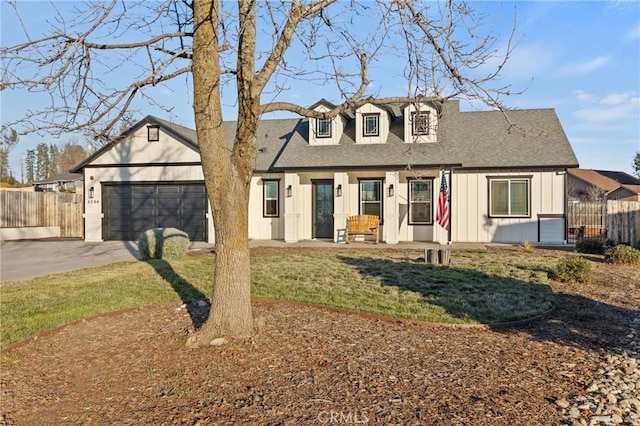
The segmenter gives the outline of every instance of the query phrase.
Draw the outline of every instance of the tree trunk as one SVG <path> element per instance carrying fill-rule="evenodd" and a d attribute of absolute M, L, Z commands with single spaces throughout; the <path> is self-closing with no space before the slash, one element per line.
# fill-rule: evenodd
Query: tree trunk
<path fill-rule="evenodd" d="M 206 322 L 187 343 L 190 347 L 207 344 L 216 337 L 242 338 L 251 336 L 253 332 L 253 321 L 250 294 L 251 288 L 248 237 L 248 204 L 251 175 L 254 162 L 255 152 L 255 132 L 251 133 L 251 122 L 237 135 L 233 150 L 228 146 L 223 124 L 221 102 L 220 71 L 217 34 L 219 21 L 218 1 L 212 0 L 193 2 L 195 23 L 192 70 L 194 81 L 194 108 L 196 129 L 205 181 L 212 210 L 215 229 L 216 261 L 210 315 Z M 238 127 L 242 127 L 242 104 L 240 104 Z M 239 150 L 237 144 L 244 148 Z"/>

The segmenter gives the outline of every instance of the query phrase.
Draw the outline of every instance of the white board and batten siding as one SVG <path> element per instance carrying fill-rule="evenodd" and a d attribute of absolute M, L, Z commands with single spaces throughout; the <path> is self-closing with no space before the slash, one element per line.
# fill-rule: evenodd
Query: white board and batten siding
<path fill-rule="evenodd" d="M 252 177 L 250 190 L 249 207 L 249 238 L 257 240 L 284 240 L 284 201 L 285 195 L 284 174 L 257 174 Z M 274 180 L 279 182 L 278 189 L 279 195 L 278 217 L 265 217 L 264 212 L 264 180 Z"/>
<path fill-rule="evenodd" d="M 554 171 L 501 171 L 462 171 L 453 173 L 451 185 L 452 207 L 451 224 L 452 240 L 460 242 L 475 242 L 520 243 L 524 241 L 560 243 L 564 241 L 565 175 Z M 489 216 L 489 177 L 530 177 L 530 217 L 522 218 L 501 218 Z"/>
<path fill-rule="evenodd" d="M 147 127 L 143 126 L 134 133 L 92 161 L 84 170 L 85 192 L 85 240 L 90 241 L 100 241 L 104 239 L 102 223 L 105 218 L 103 208 L 105 200 L 101 199 L 104 193 L 104 184 L 128 184 L 162 182 L 204 182 L 199 153 L 161 130 L 159 141 L 147 141 Z M 208 241 L 213 242 L 214 234 L 211 214 L 207 214 Z M 88 196 L 89 188 L 93 188 L 93 199 Z M 208 206 L 207 211 L 212 211 Z"/>

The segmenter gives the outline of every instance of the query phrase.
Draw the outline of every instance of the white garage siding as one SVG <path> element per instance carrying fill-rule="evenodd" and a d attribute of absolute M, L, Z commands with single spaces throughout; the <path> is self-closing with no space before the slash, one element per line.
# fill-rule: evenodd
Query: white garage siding
<path fill-rule="evenodd" d="M 554 171 L 497 171 L 467 172 L 469 171 L 454 172 L 451 185 L 452 209 L 451 221 L 452 241 L 463 242 L 484 242 L 519 243 L 524 241 L 539 242 L 539 234 L 538 215 L 564 215 L 565 205 L 565 174 Z M 530 177 L 530 217 L 524 218 L 507 218 L 489 217 L 489 177 Z M 544 238 L 549 240 L 564 239 L 564 229 L 560 229 L 554 222 L 553 228 L 548 228 L 545 223 L 545 234 Z M 551 235 L 552 232 L 559 232 L 558 237 Z"/>

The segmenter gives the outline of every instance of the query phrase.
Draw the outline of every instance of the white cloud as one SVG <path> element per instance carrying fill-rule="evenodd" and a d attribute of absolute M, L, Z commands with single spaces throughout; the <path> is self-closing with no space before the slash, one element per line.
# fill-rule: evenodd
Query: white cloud
<path fill-rule="evenodd" d="M 640 99 L 636 93 L 632 91 L 624 92 L 613 92 L 600 96 L 581 90 L 576 90 L 571 93 L 581 103 L 575 106 L 571 115 L 579 121 L 581 130 L 606 127 L 610 131 L 616 129 L 620 130 L 626 128 L 637 127 L 638 116 L 640 116 Z"/>
<path fill-rule="evenodd" d="M 633 103 L 632 93 L 628 92 L 626 93 L 613 93 L 608 95 L 600 101 L 601 104 L 608 105 L 616 105 L 623 104 L 627 102 Z M 638 98 L 635 98 L 637 102 Z"/>
<path fill-rule="evenodd" d="M 633 40 L 640 39 L 640 25 L 638 25 L 638 26 L 634 28 L 627 33 L 627 38 L 631 40 Z"/>
<path fill-rule="evenodd" d="M 500 80 L 512 83 L 528 81 L 534 78 L 540 77 L 551 70 L 556 59 L 554 54 L 553 47 L 544 45 L 541 43 L 533 43 L 529 44 L 516 44 L 510 54 L 504 66 L 500 71 Z M 503 45 L 496 48 L 496 54 L 476 69 L 470 73 L 478 77 L 482 77 L 494 73 L 502 64 L 505 58 L 507 46 Z"/>
<path fill-rule="evenodd" d="M 548 71 L 552 67 L 555 57 L 553 49 L 540 43 L 525 45 L 516 45 L 501 74 L 509 81 L 525 79 L 529 79 L 540 76 Z"/>
<path fill-rule="evenodd" d="M 588 61 L 570 64 L 566 65 L 560 69 L 558 74 L 562 76 L 573 75 L 578 75 L 587 74 L 592 72 L 605 66 L 609 61 L 609 57 L 605 56 L 600 56 Z"/>
<path fill-rule="evenodd" d="M 597 99 L 595 95 L 586 92 L 582 90 L 576 90 L 571 93 L 576 97 L 574 98 L 578 99 L 579 101 L 586 102 L 593 102 Z"/>
<path fill-rule="evenodd" d="M 639 105 L 638 98 L 632 98 L 623 103 L 613 104 L 608 104 L 601 101 L 600 106 L 580 109 L 574 112 L 573 116 L 581 120 L 588 122 L 596 122 L 600 123 L 609 122 L 617 122 L 630 119 L 637 119 L 639 112 Z"/>

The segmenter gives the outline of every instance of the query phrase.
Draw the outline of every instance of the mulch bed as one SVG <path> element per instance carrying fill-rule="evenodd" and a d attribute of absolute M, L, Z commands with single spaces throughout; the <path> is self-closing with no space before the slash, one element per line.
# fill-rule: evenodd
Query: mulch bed
<path fill-rule="evenodd" d="M 634 285 L 617 279 L 614 266 L 599 264 L 595 282 L 589 285 L 571 286 L 554 283 L 558 307 L 543 319 L 511 329 L 455 328 L 388 320 L 306 305 L 261 301 L 254 302 L 254 314 L 260 331 L 250 340 L 190 350 L 183 345 L 193 327 L 192 316 L 205 316 L 207 308 L 194 304 L 185 309 L 177 305 L 147 307 L 94 318 L 67 326 L 12 348 L 3 354 L 0 375 L 1 425 L 83 424 L 153 425 L 227 425 L 247 424 L 272 425 L 356 424 L 535 425 L 561 424 L 562 416 L 554 401 L 581 393 L 594 375 L 603 354 L 618 343 L 628 330 L 627 323 L 640 309 L 640 294 L 630 291 Z"/>

